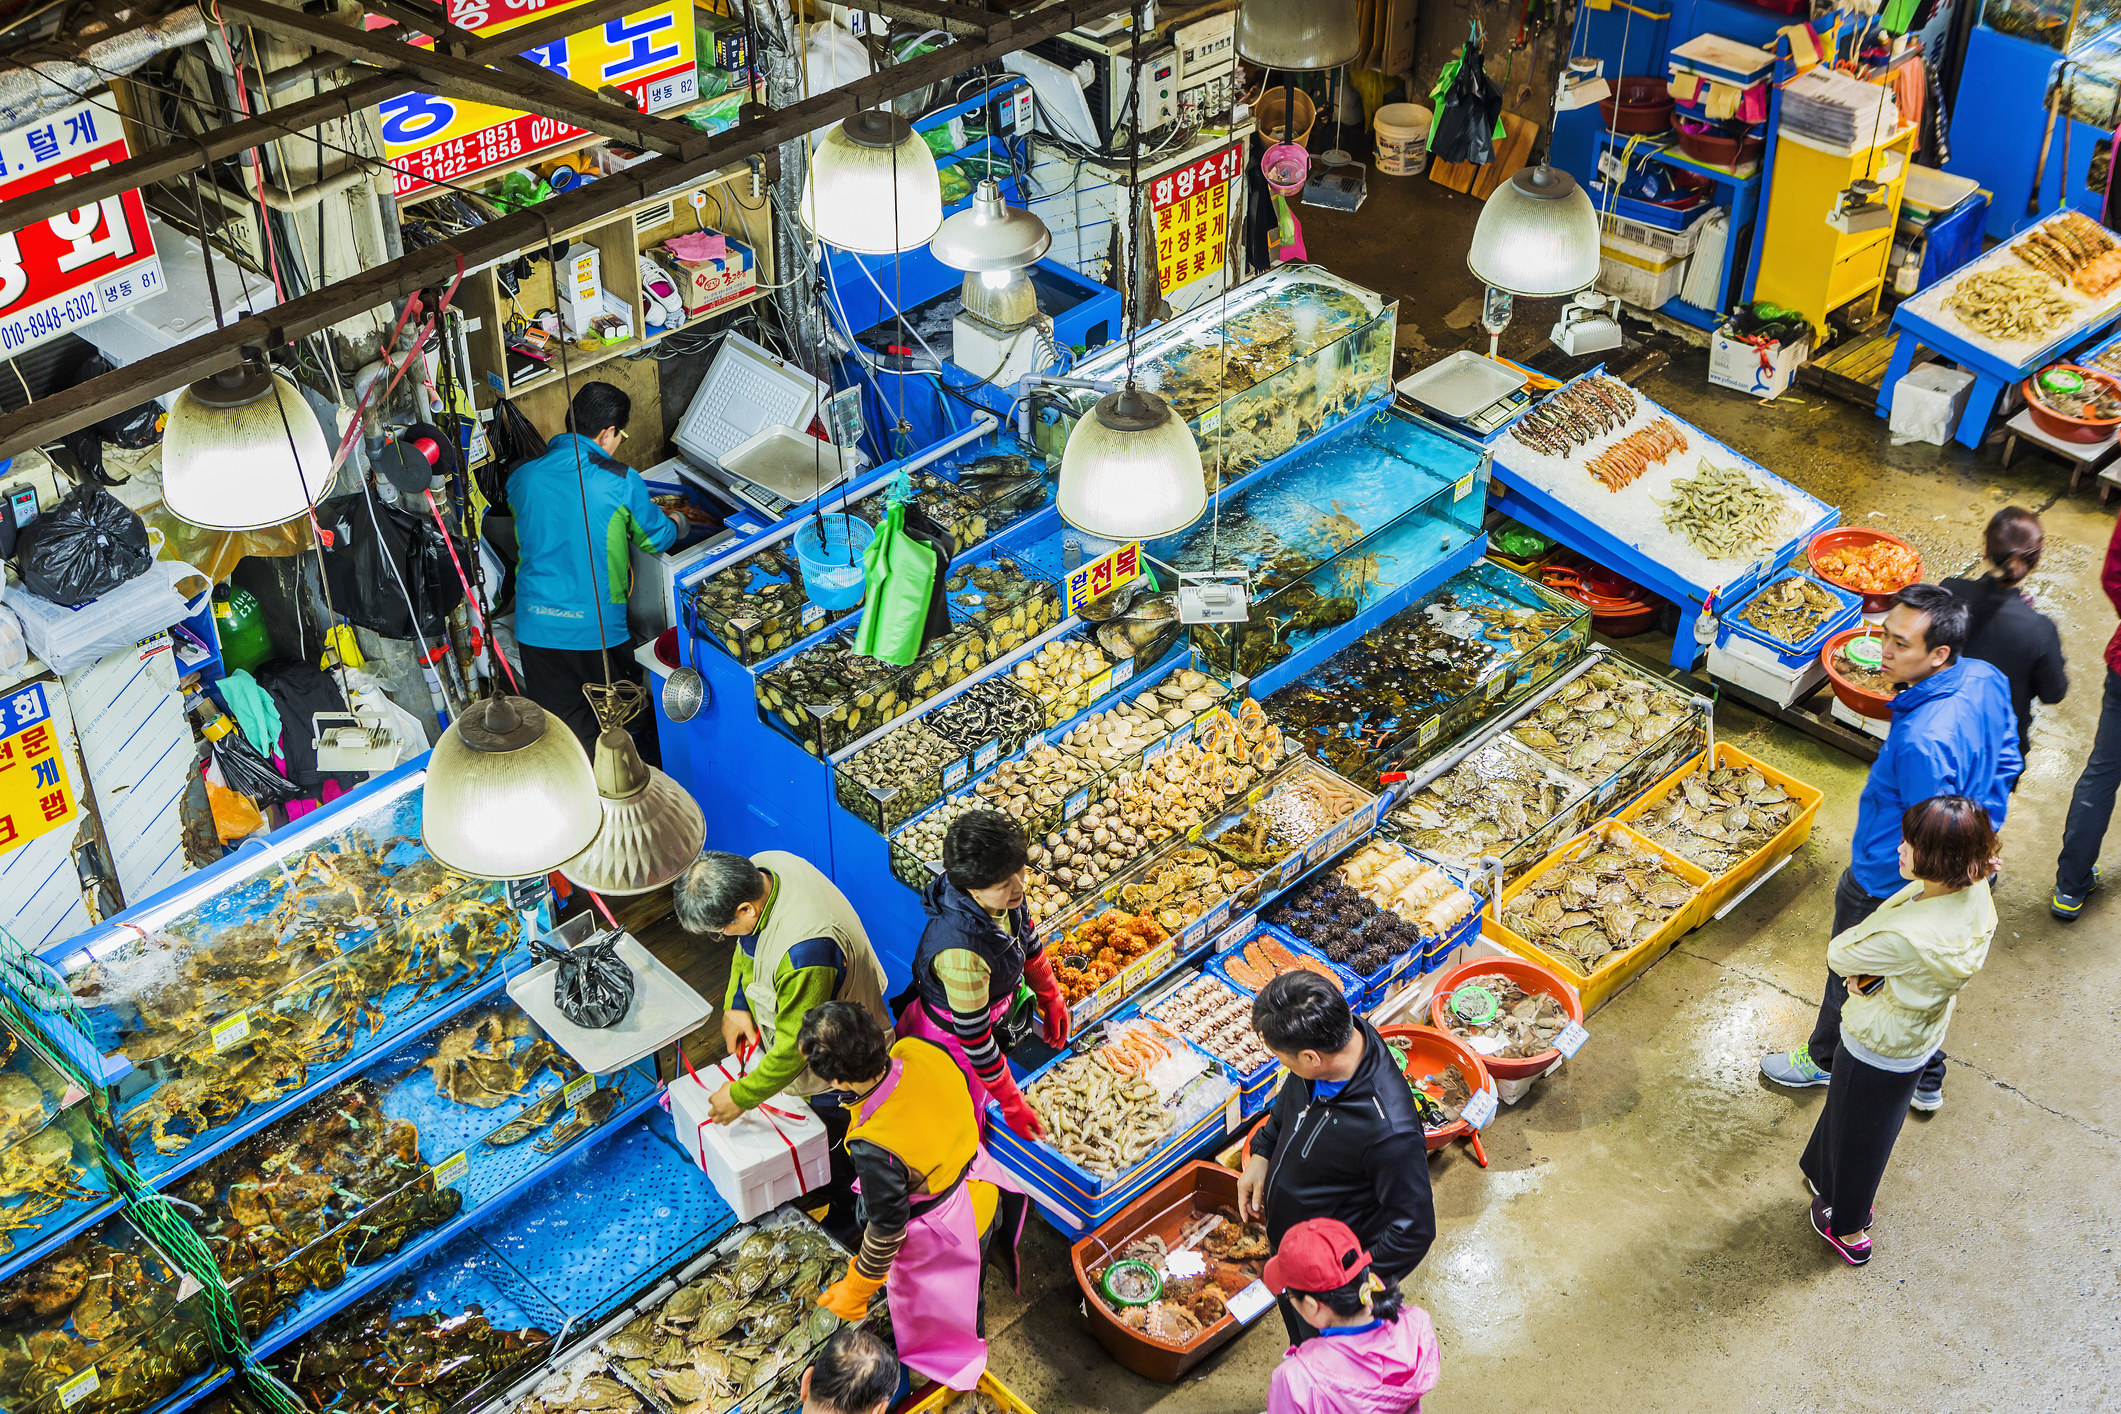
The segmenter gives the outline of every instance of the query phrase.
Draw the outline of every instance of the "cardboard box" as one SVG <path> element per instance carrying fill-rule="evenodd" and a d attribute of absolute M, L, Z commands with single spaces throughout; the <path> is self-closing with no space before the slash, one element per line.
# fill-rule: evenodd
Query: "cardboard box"
<path fill-rule="evenodd" d="M 734 1125 L 715 1123 L 708 1102 L 723 1083 L 739 1077 L 749 1068 L 730 1057 L 696 1075 L 690 1072 L 671 1081 L 667 1091 L 673 1124 L 679 1140 L 741 1222 L 749 1221 L 830 1181 L 829 1142 L 825 1126 L 801 1099 L 787 1094 L 775 1096 L 758 1109 L 745 1112 Z"/>
<path fill-rule="evenodd" d="M 757 287 L 756 259 L 750 247 L 733 238 L 727 238 L 727 253 L 723 259 L 698 262 L 678 262 L 678 287 L 688 320 L 726 304 Z"/>
<path fill-rule="evenodd" d="M 570 246 L 562 263 L 555 267 L 554 276 L 556 300 L 565 325 L 570 329 L 582 328 L 603 311 L 603 291 L 600 266 L 601 254 L 596 246 L 578 242 Z"/>
<path fill-rule="evenodd" d="M 1808 359 L 1810 344 L 1808 336 L 1790 345 L 1772 343 L 1762 346 L 1734 337 L 1720 327 L 1712 339 L 1709 378 L 1712 385 L 1730 388 L 1764 399 L 1773 399 L 1788 387 L 1797 369 Z"/>

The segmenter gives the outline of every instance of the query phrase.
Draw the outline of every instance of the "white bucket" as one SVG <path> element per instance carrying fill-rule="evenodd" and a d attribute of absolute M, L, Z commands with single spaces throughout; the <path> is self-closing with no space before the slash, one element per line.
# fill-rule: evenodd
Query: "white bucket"
<path fill-rule="evenodd" d="M 1376 170 L 1386 175 L 1403 176 L 1420 176 L 1425 170 L 1428 158 L 1428 143 L 1432 120 L 1431 110 L 1425 105 L 1413 103 L 1394 103 L 1379 108 L 1374 118 Z"/>

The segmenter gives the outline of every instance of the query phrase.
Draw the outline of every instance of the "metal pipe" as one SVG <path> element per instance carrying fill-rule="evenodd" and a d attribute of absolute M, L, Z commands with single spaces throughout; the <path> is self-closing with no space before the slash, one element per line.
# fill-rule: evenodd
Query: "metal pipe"
<path fill-rule="evenodd" d="M 358 167 L 350 168 L 293 191 L 284 190 L 268 181 L 263 184 L 263 203 L 274 212 L 292 213 L 311 209 L 325 198 L 349 191 L 364 184 L 373 185 L 373 174 Z"/>
<path fill-rule="evenodd" d="M 1040 373 L 1029 373 L 1020 378 L 1017 383 L 1017 417 L 1019 441 L 1027 446 L 1031 443 L 1029 399 L 1033 386 L 1062 387 L 1095 391 L 1102 394 L 1117 391 L 1117 381 L 1050 376 Z"/>

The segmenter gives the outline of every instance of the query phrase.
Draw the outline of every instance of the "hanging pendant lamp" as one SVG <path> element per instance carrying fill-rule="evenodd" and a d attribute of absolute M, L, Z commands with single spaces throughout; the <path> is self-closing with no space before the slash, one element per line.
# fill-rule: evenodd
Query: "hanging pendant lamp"
<path fill-rule="evenodd" d="M 573 733 L 526 697 L 501 696 L 469 705 L 432 750 L 422 802 L 422 843 L 438 861 L 462 873 L 488 879 L 528 878 L 560 868 L 590 848 L 603 825 L 603 809 L 588 758 Z"/>
<path fill-rule="evenodd" d="M 1051 246 L 1052 234 L 1043 221 L 1026 209 L 1006 205 L 996 178 L 983 178 L 975 189 L 969 207 L 942 222 L 929 247 L 939 262 L 953 269 L 990 274 L 1017 271 L 1039 260 Z"/>
<path fill-rule="evenodd" d="M 1066 524 L 1089 535 L 1117 541 L 1150 540 L 1174 533 L 1194 523 L 1205 511 L 1207 499 L 1200 449 L 1189 426 L 1158 395 L 1131 383 L 1099 400 L 1092 410 L 1079 418 L 1063 448 L 1056 508 Z"/>
<path fill-rule="evenodd" d="M 243 531 L 281 524 L 308 513 L 330 483 L 332 455 L 316 416 L 295 385 L 259 363 L 245 363 L 192 384 L 178 394 L 165 426 L 161 458 L 164 502 L 171 513 L 189 524 L 212 530 Z"/>
<path fill-rule="evenodd" d="M 593 770 L 603 810 L 603 828 L 593 844 L 561 868 L 565 878 L 595 893 L 619 896 L 640 894 L 674 881 L 700 855 L 706 830 L 701 806 L 667 774 L 646 764 L 624 727 L 608 726 L 598 736 Z"/>
<path fill-rule="evenodd" d="M 1364 47 L 1356 0 L 1240 0 L 1235 23 L 1236 50 L 1247 63 L 1269 69 L 1304 72 L 1336 69 L 1353 61 Z"/>
<path fill-rule="evenodd" d="M 812 236 L 828 245 L 857 254 L 894 254 L 929 243 L 942 223 L 941 187 L 933 156 L 907 120 L 887 110 L 870 109 L 846 120 L 828 134 L 812 154 L 799 209 L 801 224 Z"/>
<path fill-rule="evenodd" d="M 1543 164 L 1520 170 L 1488 196 L 1478 219 L 1466 260 L 1470 271 L 1481 283 L 1514 296 L 1540 298 L 1571 296 L 1589 287 L 1597 277 L 1600 257 L 1599 218 L 1588 195 L 1568 172 Z"/>

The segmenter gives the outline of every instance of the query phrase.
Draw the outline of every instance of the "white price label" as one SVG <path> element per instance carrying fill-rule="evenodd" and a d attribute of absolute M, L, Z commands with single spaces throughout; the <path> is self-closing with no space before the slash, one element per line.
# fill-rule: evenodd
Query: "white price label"
<path fill-rule="evenodd" d="M 1572 1058 L 1588 1039 L 1588 1031 L 1582 1024 L 1572 1021 L 1555 1037 L 1554 1045 L 1564 1058 Z"/>
<path fill-rule="evenodd" d="M 96 1367 L 92 1365 L 58 1386 L 59 1403 L 61 1408 L 70 1409 L 98 1391 L 101 1385 Z"/>
<path fill-rule="evenodd" d="M 1128 659 L 1117 663 L 1110 669 L 1107 690 L 1116 689 L 1131 681 L 1135 671 L 1134 661 Z"/>
<path fill-rule="evenodd" d="M 945 790 L 953 789 L 964 782 L 969 770 L 969 762 L 964 758 L 960 758 L 944 768 L 942 775 L 942 785 Z"/>
<path fill-rule="evenodd" d="M 1256 912 L 1245 915 L 1235 924 L 1225 930 L 1216 940 L 1216 949 L 1219 953 L 1235 946 L 1251 935 L 1258 925 L 1258 916 Z"/>
<path fill-rule="evenodd" d="M 800 611 L 799 619 L 802 627 L 807 629 L 824 620 L 827 611 L 820 605 L 813 603 L 806 603 Z"/>
<path fill-rule="evenodd" d="M 1619 155 L 1609 151 L 1599 155 L 1597 166 L 1600 176 L 1617 183 L 1623 179 L 1625 166 Z"/>
<path fill-rule="evenodd" d="M 211 1026 L 209 1032 L 211 1042 L 215 1051 L 226 1050 L 240 1043 L 248 1037 L 250 1030 L 246 1012 L 239 1012 L 225 1018 Z"/>
<path fill-rule="evenodd" d="M 1262 1281 L 1255 1281 L 1227 1300 L 1227 1310 L 1242 1324 L 1248 1324 L 1274 1305 L 1275 1300 Z"/>
<path fill-rule="evenodd" d="M 1169 745 L 1180 745 L 1191 741 L 1194 734 L 1195 724 L 1190 722 L 1182 726 L 1175 728 L 1169 735 Z"/>
<path fill-rule="evenodd" d="M 973 757 L 974 769 L 984 772 L 996 764 L 999 752 L 999 740 L 990 739 L 976 749 Z"/>
<path fill-rule="evenodd" d="M 1220 929 L 1227 922 L 1231 905 L 1227 899 L 1217 905 L 1206 917 L 1203 931 L 1211 932 Z"/>
<path fill-rule="evenodd" d="M 1144 765 L 1160 756 L 1166 750 L 1170 743 L 1167 737 L 1153 742 L 1143 748 L 1143 761 Z"/>
<path fill-rule="evenodd" d="M 1493 1090 L 1483 1089 L 1471 1097 L 1461 1111 L 1461 1117 L 1473 1128 L 1477 1130 L 1485 1127 L 1495 1117 L 1498 1107 L 1497 1095 Z"/>
<path fill-rule="evenodd" d="M 467 1152 L 461 1151 L 446 1159 L 433 1170 L 437 1187 L 446 1187 L 461 1179 L 468 1172 L 469 1162 Z"/>
<path fill-rule="evenodd" d="M 1233 1092 L 1228 1099 L 1225 1108 L 1225 1136 L 1234 1135 L 1241 1122 L 1241 1092 Z"/>
<path fill-rule="evenodd" d="M 1047 743 L 1047 736 L 1042 732 L 1030 735 L 1024 742 L 1023 751 L 1027 755 L 1044 747 Z"/>
<path fill-rule="evenodd" d="M 597 1077 L 592 1074 L 584 1074 L 567 1083 L 562 1090 L 563 1103 L 571 1108 L 597 1089 Z"/>
<path fill-rule="evenodd" d="M 1064 804 L 1064 819 L 1072 819 L 1084 809 L 1089 802 L 1089 792 L 1087 788 L 1070 795 Z"/>

